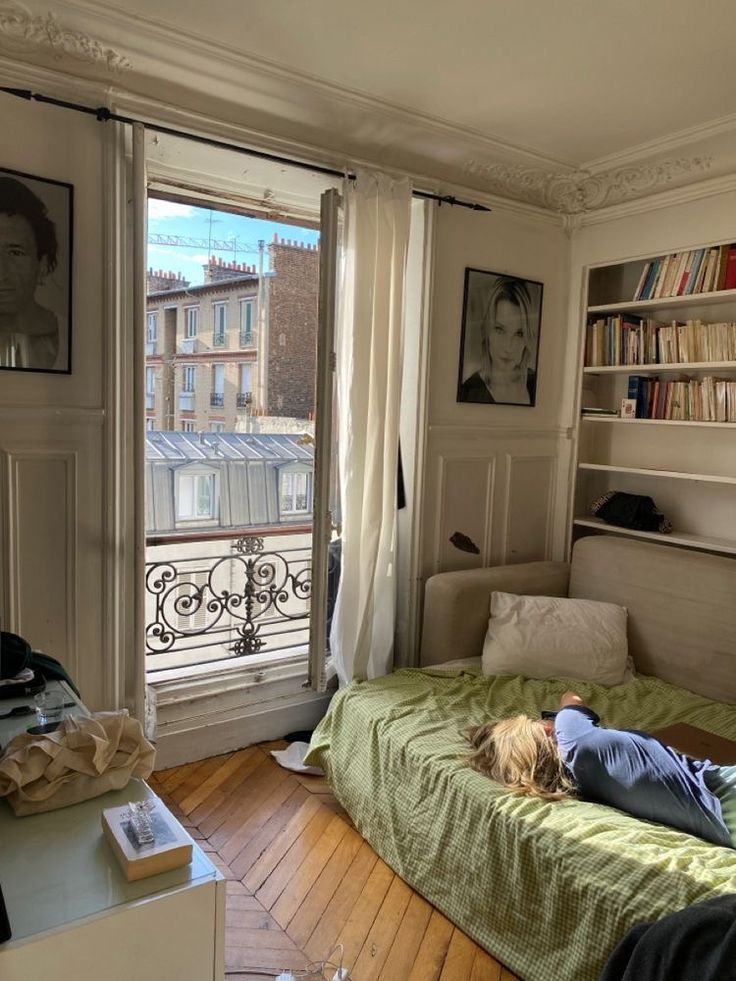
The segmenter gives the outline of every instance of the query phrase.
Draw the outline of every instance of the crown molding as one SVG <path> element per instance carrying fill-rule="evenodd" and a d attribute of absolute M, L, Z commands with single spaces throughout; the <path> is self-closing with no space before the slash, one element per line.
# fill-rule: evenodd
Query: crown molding
<path fill-rule="evenodd" d="M 67 56 L 73 59 L 90 62 L 114 73 L 120 73 L 130 68 L 130 63 L 124 55 L 83 31 L 70 29 L 63 26 L 54 13 L 35 15 L 24 5 L 14 0 L 0 0 L 0 46 L 5 49 L 18 52 L 30 52 L 40 49 L 48 51 L 56 58 Z"/>
<path fill-rule="evenodd" d="M 577 216 L 578 220 L 578 227 L 597 224 L 695 201 L 736 191 L 736 174 L 729 174 L 681 187 L 660 192 L 631 202 L 627 202 Z"/>
<path fill-rule="evenodd" d="M 466 173 L 479 175 L 490 188 L 500 194 L 515 197 L 568 216 L 579 215 L 630 199 L 645 196 L 676 180 L 702 174 L 712 166 L 712 160 L 706 156 L 663 160 L 649 164 L 633 165 L 596 173 L 583 169 L 567 173 L 557 173 L 524 166 L 488 163 L 475 159 L 467 160 L 465 167 Z"/>

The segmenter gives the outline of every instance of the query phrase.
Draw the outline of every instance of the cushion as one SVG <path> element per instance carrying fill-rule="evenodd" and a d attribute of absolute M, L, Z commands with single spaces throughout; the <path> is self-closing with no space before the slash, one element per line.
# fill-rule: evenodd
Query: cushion
<path fill-rule="evenodd" d="M 627 612 L 624 607 L 605 602 L 542 596 L 524 596 L 494 591 L 491 595 L 491 613 L 483 649 L 482 666 L 484 675 L 521 675 L 533 679 L 572 678 L 611 686 L 630 680 L 631 675 L 628 669 Z"/>

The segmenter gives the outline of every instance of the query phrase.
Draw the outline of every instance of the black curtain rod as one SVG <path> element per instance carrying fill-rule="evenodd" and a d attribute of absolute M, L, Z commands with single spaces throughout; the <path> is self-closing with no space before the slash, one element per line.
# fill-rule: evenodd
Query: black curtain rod
<path fill-rule="evenodd" d="M 202 144 L 240 153 L 261 159 L 268 160 L 327 175 L 355 180 L 355 174 L 320 165 L 244 147 L 227 142 L 147 122 L 112 112 L 105 107 L 90 107 L 42 95 L 29 90 L 10 87 L 0 87 L 0 91 L 28 101 L 36 101 L 94 116 L 100 122 L 112 121 L 131 125 L 140 124 L 147 130 L 188 140 Z M 491 209 L 481 204 L 460 200 L 451 195 L 441 195 L 419 190 L 412 190 L 413 196 L 465 208 L 488 213 Z"/>

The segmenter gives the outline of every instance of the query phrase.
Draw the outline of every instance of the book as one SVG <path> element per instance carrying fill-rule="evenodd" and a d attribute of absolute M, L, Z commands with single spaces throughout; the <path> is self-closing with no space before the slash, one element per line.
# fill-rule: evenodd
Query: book
<path fill-rule="evenodd" d="M 169 871 L 190 863 L 192 859 L 193 841 L 160 800 L 152 797 L 149 814 L 154 842 L 139 844 L 132 826 L 130 810 L 128 805 L 103 810 L 101 817 L 103 831 L 128 882 Z"/>
<path fill-rule="evenodd" d="M 736 244 L 729 246 L 726 264 L 726 274 L 724 282 L 723 289 L 729 290 L 736 288 Z"/>

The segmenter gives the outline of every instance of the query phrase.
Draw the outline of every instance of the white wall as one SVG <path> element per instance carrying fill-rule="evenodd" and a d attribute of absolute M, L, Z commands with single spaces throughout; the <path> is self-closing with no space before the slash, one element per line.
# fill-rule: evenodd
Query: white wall
<path fill-rule="evenodd" d="M 559 421 L 567 327 L 566 321 L 569 241 L 560 224 L 547 216 L 538 218 L 497 208 L 489 214 L 441 206 L 436 215 L 436 240 L 430 340 L 429 405 L 425 478 L 422 572 L 425 579 L 435 572 L 556 557 L 555 522 Z M 535 407 L 456 403 L 464 279 L 466 266 L 543 282 L 544 288 L 537 377 L 537 395 Z M 469 537 L 480 548 L 477 556 L 460 550 L 448 541 L 455 530 Z"/>
<path fill-rule="evenodd" d="M 105 656 L 103 601 L 105 569 L 105 516 L 103 494 L 105 443 L 105 416 L 103 398 L 106 329 L 103 301 L 103 129 L 95 119 L 3 96 L 1 111 L 3 139 L 0 165 L 33 175 L 74 184 L 72 375 L 60 375 L 15 371 L 0 371 L 0 465 L 2 469 L 2 527 L 0 614 L 3 627 L 19 632 L 38 648 L 62 661 L 78 683 L 88 704 L 96 709 L 107 703 L 114 688 L 114 667 Z"/>

